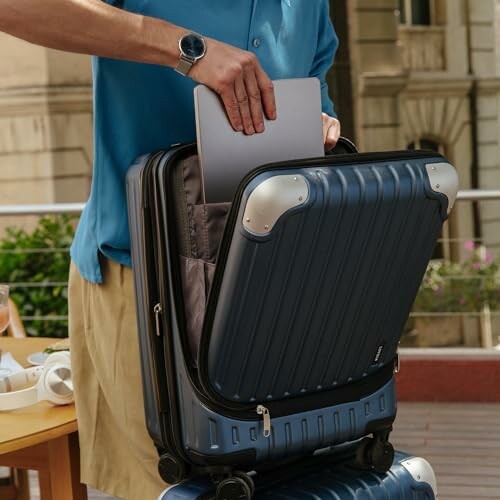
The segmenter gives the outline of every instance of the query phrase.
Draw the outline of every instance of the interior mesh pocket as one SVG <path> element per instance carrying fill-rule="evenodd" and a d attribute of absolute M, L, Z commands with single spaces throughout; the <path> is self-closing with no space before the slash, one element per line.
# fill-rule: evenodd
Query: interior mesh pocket
<path fill-rule="evenodd" d="M 196 362 L 200 342 L 208 295 L 213 279 L 215 268 L 215 264 L 210 263 L 200 259 L 187 258 L 181 255 L 181 273 L 183 292 L 187 333 L 189 346 L 193 358 Z"/>
<path fill-rule="evenodd" d="M 202 330 L 208 296 L 214 276 L 215 264 L 231 204 L 227 203 L 202 204 L 201 172 L 197 156 L 194 155 L 184 160 L 181 175 L 178 179 L 177 193 L 180 193 L 177 204 L 179 208 L 178 219 L 182 221 L 177 228 L 180 254 L 181 279 L 184 299 L 186 332 L 192 357 L 196 362 Z"/>
<path fill-rule="evenodd" d="M 225 226 L 231 203 L 215 203 L 209 204 L 192 205 L 188 206 L 188 212 L 191 248 L 191 255 L 195 258 L 204 260 L 208 262 L 215 263 Z"/>

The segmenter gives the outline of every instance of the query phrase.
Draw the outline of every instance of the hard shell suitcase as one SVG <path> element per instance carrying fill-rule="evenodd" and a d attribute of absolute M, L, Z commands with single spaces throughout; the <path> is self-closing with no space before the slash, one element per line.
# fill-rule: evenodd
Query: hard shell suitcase
<path fill-rule="evenodd" d="M 321 466 L 311 470 L 300 471 L 293 477 L 280 477 L 261 487 L 257 487 L 254 496 L 256 500 L 280 499 L 285 500 L 399 500 L 434 500 L 437 496 L 437 486 L 435 474 L 431 466 L 425 459 L 396 451 L 392 467 L 385 473 L 356 469 L 341 461 Z M 208 500 L 216 498 L 216 489 L 213 483 L 205 478 L 196 478 L 169 488 L 157 500 Z"/>
<path fill-rule="evenodd" d="M 243 179 L 233 203 L 205 205 L 201 202 L 200 174 L 195 145 L 184 145 L 140 158 L 131 169 L 127 178 L 129 212 L 147 426 L 161 456 L 159 466 L 162 477 L 170 484 L 206 470 L 218 477 L 233 471 L 312 454 L 315 450 L 373 434 L 373 439 L 363 455 L 366 466 L 382 471 L 389 469 L 393 453 L 388 438 L 396 412 L 394 378 L 399 338 L 442 226 L 453 204 L 458 184 L 455 170 L 443 157 L 433 152 L 410 151 L 387 153 L 349 154 L 260 166 Z"/>

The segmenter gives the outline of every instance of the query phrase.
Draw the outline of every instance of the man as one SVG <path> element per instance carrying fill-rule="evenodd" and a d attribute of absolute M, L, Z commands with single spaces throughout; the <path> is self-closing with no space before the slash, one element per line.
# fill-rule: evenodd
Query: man
<path fill-rule="evenodd" d="M 332 63 L 338 40 L 329 21 L 328 0 L 112 0 L 108 3 L 96 0 L 0 0 L 0 30 L 34 43 L 58 49 L 95 55 L 93 62 L 95 151 L 91 195 L 81 219 L 71 253 L 73 262 L 70 274 L 70 334 L 74 384 L 80 436 L 82 481 L 109 493 L 132 500 L 156 498 L 164 486 L 157 473 L 157 455 L 145 427 L 140 374 L 125 196 L 125 176 L 128 167 L 137 155 L 196 139 L 192 91 L 196 81 L 205 84 L 220 94 L 233 128 L 246 134 L 261 133 L 264 128 L 263 116 L 274 120 L 276 113 L 272 79 L 317 76 L 322 84 L 324 138 L 326 147 L 332 147 L 339 137 L 340 127 L 328 95 L 325 76 Z"/>

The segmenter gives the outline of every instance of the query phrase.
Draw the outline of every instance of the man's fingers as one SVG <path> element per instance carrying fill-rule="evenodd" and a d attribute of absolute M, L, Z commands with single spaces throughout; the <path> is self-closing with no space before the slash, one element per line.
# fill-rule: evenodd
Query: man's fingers
<path fill-rule="evenodd" d="M 263 108 L 267 118 L 272 120 L 276 119 L 277 114 L 275 98 L 274 89 L 273 83 L 259 65 L 258 65 L 255 72 L 256 79 L 258 84 L 261 96 Z"/>
<path fill-rule="evenodd" d="M 245 75 L 245 84 L 247 91 L 248 98 L 250 106 L 250 113 L 252 117 L 252 121 L 256 132 L 264 132 L 264 117 L 262 109 L 262 97 L 260 93 L 259 87 L 253 71 L 248 71 Z"/>
<path fill-rule="evenodd" d="M 340 123 L 336 118 L 332 118 L 325 114 L 323 114 L 323 137 L 325 146 L 325 150 L 329 150 L 333 148 L 337 143 L 340 136 L 341 128 Z"/>
<path fill-rule="evenodd" d="M 246 89 L 249 100 L 250 110 L 251 116 L 255 130 L 259 133 L 264 131 L 264 123 L 262 105 L 262 97 L 255 75 L 253 71 L 248 71 L 245 75 L 245 81 Z"/>
<path fill-rule="evenodd" d="M 331 127 L 328 131 L 325 141 L 325 149 L 328 150 L 332 149 L 337 144 L 339 137 L 338 128 L 334 127 Z"/>
<path fill-rule="evenodd" d="M 322 114 L 323 130 L 323 143 L 326 145 L 327 138 L 330 125 L 329 120 L 329 116 L 324 113 Z"/>
<path fill-rule="evenodd" d="M 240 107 L 235 93 L 234 88 L 229 86 L 225 91 L 220 93 L 221 98 L 223 102 L 230 122 L 233 128 L 237 131 L 243 131 L 243 127 L 240 112 Z"/>
<path fill-rule="evenodd" d="M 235 81 L 235 94 L 238 102 L 240 115 L 242 122 L 244 131 L 247 135 L 251 135 L 255 133 L 254 123 L 252 117 L 250 110 L 250 101 L 244 81 L 242 77 L 238 77 Z"/>

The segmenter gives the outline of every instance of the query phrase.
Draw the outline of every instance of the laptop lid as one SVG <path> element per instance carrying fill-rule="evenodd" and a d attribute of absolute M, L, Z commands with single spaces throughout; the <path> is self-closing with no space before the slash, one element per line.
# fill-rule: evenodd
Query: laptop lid
<path fill-rule="evenodd" d="M 318 157 L 324 155 L 320 82 L 316 77 L 302 79 L 276 80 L 274 84 L 277 112 L 277 119 L 273 121 L 265 119 L 265 129 L 263 133 L 250 136 L 234 131 L 228 119 L 221 100 L 217 94 L 204 85 L 197 86 L 194 91 L 198 150 L 202 171 L 205 203 L 227 202 L 232 200 L 239 184 L 246 174 L 254 168 L 267 163 L 311 157 Z"/>

